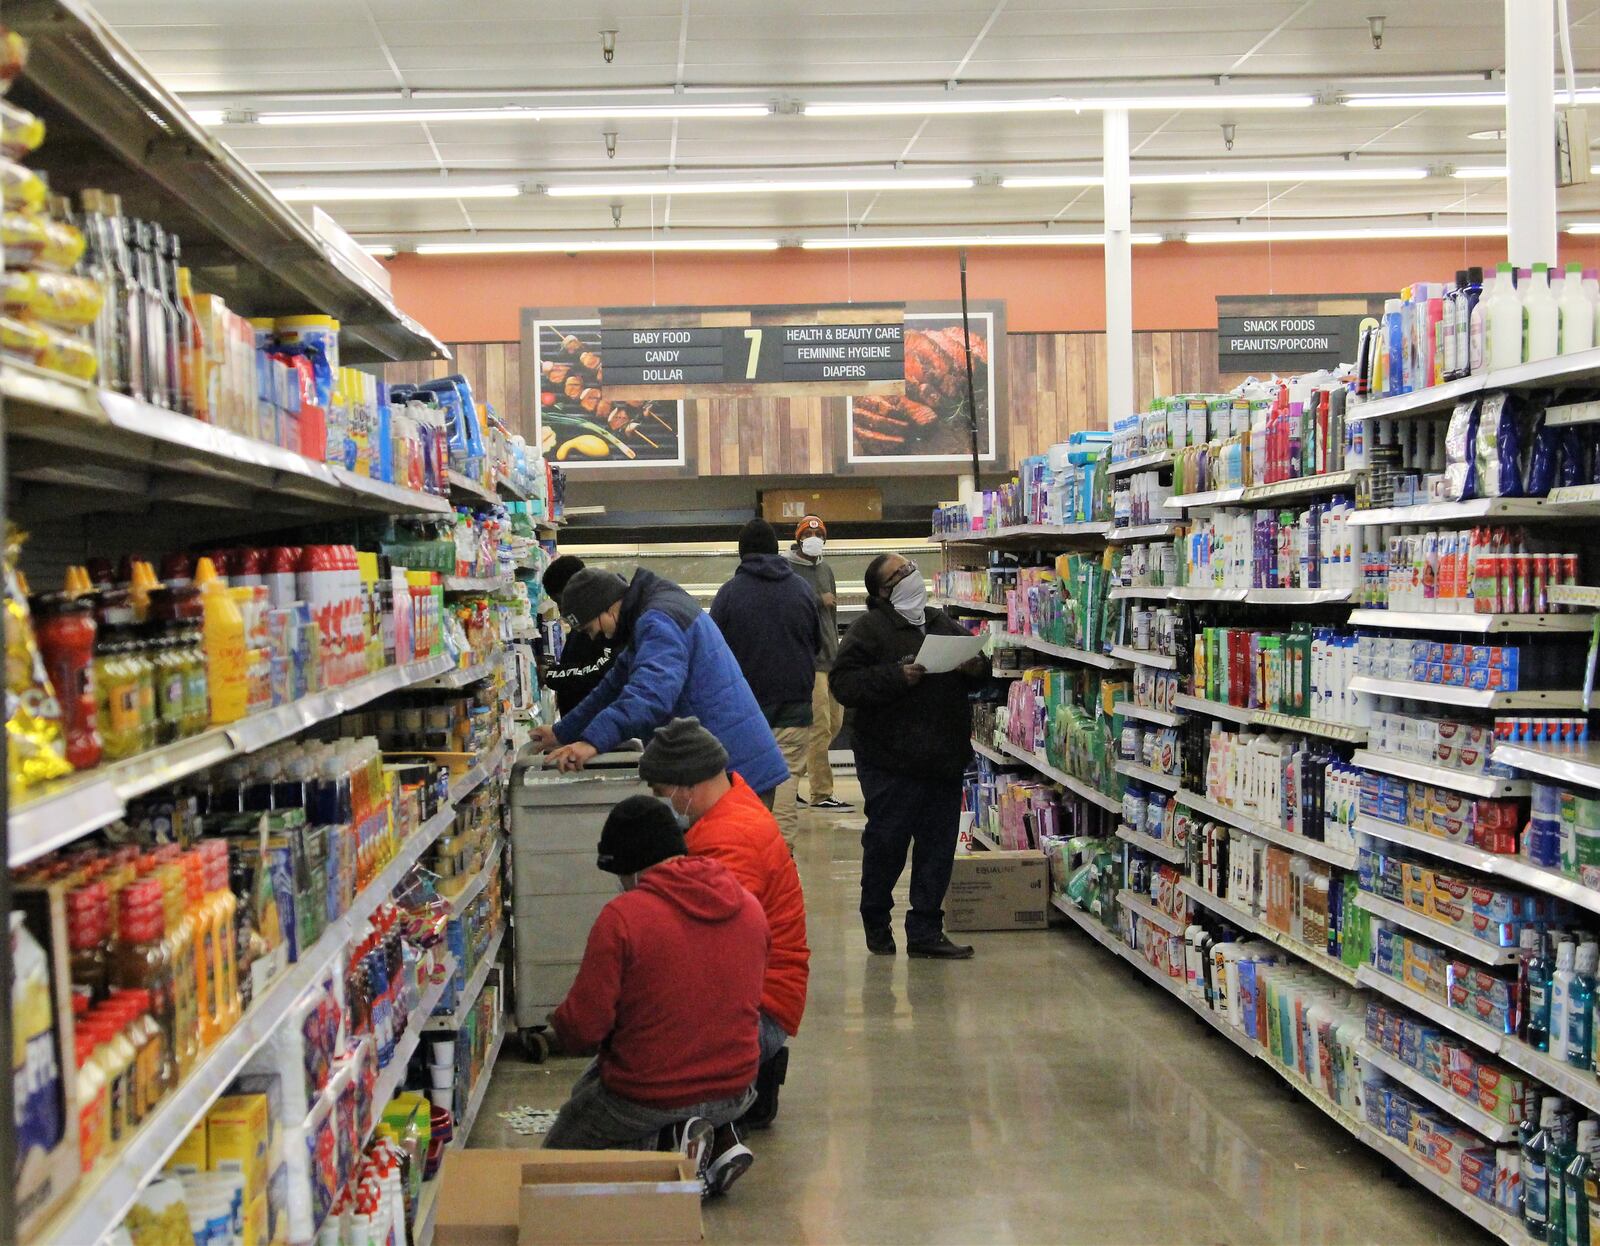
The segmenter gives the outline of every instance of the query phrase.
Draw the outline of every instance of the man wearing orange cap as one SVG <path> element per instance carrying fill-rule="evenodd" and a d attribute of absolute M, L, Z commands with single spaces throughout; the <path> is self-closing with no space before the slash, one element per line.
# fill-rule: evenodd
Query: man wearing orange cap
<path fill-rule="evenodd" d="M 812 701 L 812 721 L 805 773 L 809 774 L 810 807 L 833 811 L 850 809 L 851 805 L 834 797 L 833 774 L 828 757 L 829 747 L 843 725 L 844 709 L 831 695 L 827 677 L 840 643 L 837 621 L 837 588 L 833 569 L 823 558 L 827 530 L 824 521 L 817 515 L 806 515 L 797 526 L 794 543 L 784 555 L 795 572 L 810 585 L 818 601 L 823 642 L 817 653 L 815 682 Z"/>

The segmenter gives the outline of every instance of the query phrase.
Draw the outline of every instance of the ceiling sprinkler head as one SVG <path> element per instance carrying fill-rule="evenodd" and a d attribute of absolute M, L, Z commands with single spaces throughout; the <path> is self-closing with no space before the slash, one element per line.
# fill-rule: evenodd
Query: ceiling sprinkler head
<path fill-rule="evenodd" d="M 606 151 L 608 158 L 614 158 L 617 150 L 618 131 L 604 131 L 603 135 Z"/>
<path fill-rule="evenodd" d="M 1385 17 L 1381 15 L 1367 17 L 1369 30 L 1374 50 L 1382 50 L 1385 24 Z"/>
<path fill-rule="evenodd" d="M 614 29 L 600 31 L 603 59 L 608 64 L 614 61 L 618 31 Z"/>
<path fill-rule="evenodd" d="M 1225 147 L 1225 149 L 1231 151 L 1234 146 L 1236 130 L 1236 124 L 1230 122 L 1222 124 L 1222 131 Z"/>
<path fill-rule="evenodd" d="M 611 216 L 613 221 L 614 227 L 620 228 L 622 221 L 622 214 L 623 208 L 620 202 L 610 204 Z"/>

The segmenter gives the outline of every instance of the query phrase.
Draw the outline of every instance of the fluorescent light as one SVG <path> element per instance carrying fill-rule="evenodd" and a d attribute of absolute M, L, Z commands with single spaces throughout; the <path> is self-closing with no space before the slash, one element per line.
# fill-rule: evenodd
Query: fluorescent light
<path fill-rule="evenodd" d="M 522 241 L 442 243 L 417 245 L 416 252 L 420 255 L 459 255 L 527 253 L 628 252 L 653 252 L 769 251 L 778 249 L 779 242 L 768 239 L 675 239 L 657 240 L 641 238 L 620 240 Z"/>
<path fill-rule="evenodd" d="M 1222 243 L 1265 243 L 1311 241 L 1355 241 L 1434 238 L 1499 237 L 1507 235 L 1507 227 L 1502 225 L 1389 226 L 1259 230 L 1224 232 L 1190 232 L 1185 237 L 1185 242 L 1201 244 Z"/>
<path fill-rule="evenodd" d="M 1504 166 L 1466 166 L 1453 169 L 1450 175 L 1454 178 L 1464 180 L 1502 180 L 1508 177 L 1508 169 Z M 1591 165 L 1591 174 L 1600 174 L 1600 165 Z"/>
<path fill-rule="evenodd" d="M 340 185 L 273 188 L 278 197 L 286 202 L 339 202 L 474 199 L 517 197 L 523 191 L 517 184 L 471 184 L 467 185 L 435 184 L 401 186 L 348 184 Z"/>
<path fill-rule="evenodd" d="M 555 121 L 617 118 L 628 119 L 752 118 L 770 116 L 771 109 L 758 105 L 661 104 L 641 105 L 551 107 L 533 107 L 518 105 L 484 108 L 395 109 L 352 111 L 271 112 L 258 114 L 258 124 L 270 126 L 397 124 L 515 121 Z"/>
<path fill-rule="evenodd" d="M 1573 235 L 1600 235 L 1600 222 L 1573 222 L 1563 226 L 1563 232 Z"/>
<path fill-rule="evenodd" d="M 397 248 L 391 245 L 366 245 L 363 249 L 371 256 L 375 258 L 391 258 L 397 253 Z"/>
<path fill-rule="evenodd" d="M 198 125 L 204 127 L 217 127 L 223 125 L 226 119 L 226 111 L 221 109 L 196 109 L 189 112 L 191 119 Z"/>
<path fill-rule="evenodd" d="M 1406 94 L 1372 94 L 1362 93 L 1345 95 L 1340 102 L 1346 106 L 1357 108 L 1425 108 L 1504 107 L 1507 99 L 1505 91 L 1495 92 L 1425 92 Z M 1576 91 L 1578 102 L 1600 102 L 1600 88 L 1585 88 Z M 1567 91 L 1555 91 L 1554 98 L 1559 103 L 1563 103 L 1568 99 Z"/>
<path fill-rule="evenodd" d="M 801 239 L 802 250 L 842 250 L 908 248 L 1041 246 L 1100 246 L 1104 244 L 1104 234 L 1047 233 L 1043 234 L 1026 234 L 918 236 L 817 237 Z M 1133 244 L 1146 245 L 1162 242 L 1159 234 L 1133 234 L 1130 240 Z"/>
<path fill-rule="evenodd" d="M 1421 180 L 1428 176 L 1427 170 L 1419 168 L 1369 168 L 1353 167 L 1318 169 L 1231 169 L 1184 172 L 1132 174 L 1130 180 L 1133 185 L 1199 185 L 1228 183 L 1313 182 L 1379 182 Z M 1014 176 L 1002 179 L 1001 188 L 1016 189 L 1098 186 L 1103 184 L 1103 179 L 1097 175 Z"/>
<path fill-rule="evenodd" d="M 1272 94 L 1268 95 L 1161 96 L 1077 99 L 1062 97 L 991 99 L 974 98 L 824 102 L 807 103 L 802 108 L 804 115 L 822 117 L 862 117 L 1077 112 L 1125 109 L 1132 111 L 1167 109 L 1291 109 L 1311 106 L 1315 101 L 1311 95 Z"/>
<path fill-rule="evenodd" d="M 614 197 L 762 193 L 856 191 L 928 191 L 970 189 L 976 184 L 973 178 L 881 178 L 689 182 L 619 183 L 546 187 L 545 193 L 552 197 Z"/>

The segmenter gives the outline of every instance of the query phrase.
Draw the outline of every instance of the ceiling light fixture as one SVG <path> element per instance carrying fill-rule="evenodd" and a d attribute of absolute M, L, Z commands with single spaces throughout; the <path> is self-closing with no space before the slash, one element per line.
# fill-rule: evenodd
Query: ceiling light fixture
<path fill-rule="evenodd" d="M 390 245 L 367 245 L 363 248 L 369 255 L 375 258 L 390 258 L 397 254 L 397 247 Z"/>
<path fill-rule="evenodd" d="M 455 185 L 434 183 L 408 186 L 386 185 L 359 185 L 355 184 L 319 186 L 274 187 L 275 194 L 284 202 L 345 202 L 508 198 L 519 196 L 523 189 L 516 184 L 472 185 Z"/>
<path fill-rule="evenodd" d="M 1342 228 L 1324 228 L 1189 232 L 1184 238 L 1186 242 L 1199 244 L 1266 243 L 1313 241 L 1351 241 L 1444 238 L 1498 237 L 1507 235 L 1506 225 L 1452 225 L 1379 226 Z"/>
<path fill-rule="evenodd" d="M 1462 180 L 1502 180 L 1508 178 L 1508 169 L 1504 166 L 1463 166 L 1451 170 L 1451 177 Z M 1600 164 L 1591 165 L 1591 174 L 1600 174 Z"/>
<path fill-rule="evenodd" d="M 226 123 L 226 110 L 220 109 L 194 109 L 189 112 L 190 118 L 199 126 L 211 128 L 220 127 Z"/>
<path fill-rule="evenodd" d="M 726 181 L 722 182 L 671 182 L 613 183 L 546 187 L 545 193 L 552 197 L 587 197 L 697 195 L 872 191 L 928 191 L 970 189 L 976 184 L 974 178 L 885 178 Z"/>
<path fill-rule="evenodd" d="M 966 98 L 915 101 L 905 100 L 814 102 L 803 105 L 803 115 L 817 117 L 860 117 L 1072 112 L 1124 109 L 1131 111 L 1201 109 L 1293 109 L 1311 106 L 1316 101 L 1312 95 L 1272 94 L 1265 95 L 1161 96 L 1081 98 L 1060 97 L 996 99 Z"/>
<path fill-rule="evenodd" d="M 545 107 L 514 105 L 491 108 L 457 108 L 318 111 L 261 113 L 256 121 L 263 126 L 355 125 L 585 120 L 602 119 L 727 119 L 767 117 L 772 109 L 763 105 L 676 104 Z"/>
<path fill-rule="evenodd" d="M 1422 180 L 1428 176 L 1428 170 L 1420 168 L 1369 168 L 1354 167 L 1319 169 L 1230 169 L 1183 172 L 1131 174 L 1130 180 L 1133 185 L 1190 185 L 1287 182 L 1294 181 L 1319 182 L 1381 182 Z M 1065 188 L 1103 185 L 1103 179 L 1097 175 L 1042 176 L 1003 177 L 999 185 L 1007 189 Z"/>
<path fill-rule="evenodd" d="M 1600 235 L 1600 222 L 1589 222 L 1571 222 L 1563 227 L 1563 232 L 1573 235 Z"/>
<path fill-rule="evenodd" d="M 642 238 L 623 240 L 573 240 L 497 241 L 420 244 L 415 248 L 418 255 L 453 255 L 539 253 L 555 254 L 593 252 L 754 252 L 777 250 L 780 244 L 772 239 L 674 239 L 655 240 Z"/>
<path fill-rule="evenodd" d="M 1104 245 L 1104 235 L 1100 233 L 1047 233 L 1043 234 L 1019 234 L 920 236 L 815 237 L 802 239 L 799 246 L 808 250 L 842 250 L 908 248 L 975 247 L 1092 246 Z M 1137 233 L 1131 236 L 1131 242 L 1138 245 L 1150 245 L 1162 242 L 1161 234 Z"/>
<path fill-rule="evenodd" d="M 1378 94 L 1358 93 L 1345 95 L 1340 101 L 1344 106 L 1356 108 L 1504 108 L 1507 94 L 1501 92 L 1424 92 L 1405 94 Z M 1579 102 L 1600 102 L 1600 87 L 1578 89 L 1576 95 Z M 1554 99 L 1565 102 L 1568 93 L 1562 91 L 1555 94 Z"/>

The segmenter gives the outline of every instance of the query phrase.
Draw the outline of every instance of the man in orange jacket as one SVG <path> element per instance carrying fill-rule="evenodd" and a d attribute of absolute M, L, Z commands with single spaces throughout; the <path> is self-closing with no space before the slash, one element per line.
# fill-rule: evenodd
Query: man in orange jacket
<path fill-rule="evenodd" d="M 782 838 L 773 814 L 740 776 L 728 772 L 728 754 L 720 742 L 694 718 L 680 718 L 657 729 L 639 761 L 639 774 L 657 796 L 668 800 L 683 826 L 689 855 L 716 858 L 730 870 L 761 905 L 773 934 L 760 1007 L 760 1065 L 756 1082 L 757 1100 L 742 1120 L 748 1127 L 765 1128 L 776 1115 L 779 1088 L 784 1082 L 788 1061 L 787 1039 L 797 1034 L 804 1011 L 809 970 L 804 898 L 793 856 Z"/>

